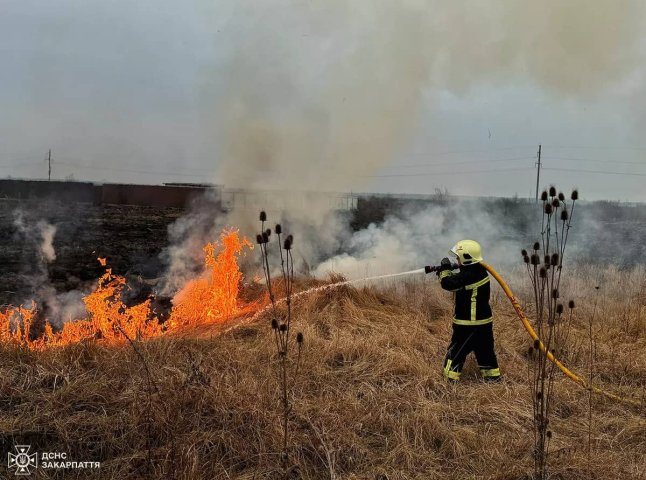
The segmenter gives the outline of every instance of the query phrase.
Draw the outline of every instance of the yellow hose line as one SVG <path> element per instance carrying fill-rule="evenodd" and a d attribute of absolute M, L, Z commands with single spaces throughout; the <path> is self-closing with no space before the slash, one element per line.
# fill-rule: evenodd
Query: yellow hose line
<path fill-rule="evenodd" d="M 483 267 L 493 276 L 503 289 L 506 295 L 509 299 L 524 327 L 532 338 L 534 340 L 539 342 L 539 348 L 546 354 L 547 358 L 557 366 L 566 376 L 586 389 L 606 396 L 615 400 L 629 403 L 636 406 L 641 406 L 641 402 L 633 399 L 622 397 L 589 384 L 585 380 L 574 373 L 570 370 L 553 355 L 552 352 L 546 350 L 545 346 L 536 333 L 523 311 L 519 303 L 508 285 L 496 271 L 489 265 L 484 262 L 480 262 Z"/>

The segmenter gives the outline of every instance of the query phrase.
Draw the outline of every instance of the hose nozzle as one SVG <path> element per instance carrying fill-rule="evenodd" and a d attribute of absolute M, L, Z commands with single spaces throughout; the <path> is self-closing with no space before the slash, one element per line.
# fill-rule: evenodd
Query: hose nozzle
<path fill-rule="evenodd" d="M 426 274 L 427 274 L 440 271 L 442 268 L 441 264 L 437 266 L 425 266 L 424 269 Z M 452 263 L 451 266 L 451 270 L 455 270 L 459 268 L 459 264 Z"/>

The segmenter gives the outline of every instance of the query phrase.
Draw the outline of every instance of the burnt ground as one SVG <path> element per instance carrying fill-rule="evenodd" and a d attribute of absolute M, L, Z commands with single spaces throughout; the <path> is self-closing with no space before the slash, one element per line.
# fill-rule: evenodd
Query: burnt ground
<path fill-rule="evenodd" d="M 163 268 L 159 255 L 168 242 L 167 227 L 184 213 L 182 209 L 116 205 L 106 205 L 96 206 L 84 203 L 65 203 L 43 200 L 13 200 L 1 199 L 0 204 L 0 305 L 19 302 L 30 297 L 37 285 L 42 284 L 38 279 L 46 275 L 54 288 L 59 291 L 67 291 L 82 288 L 100 276 L 104 270 L 97 261 L 97 257 L 105 257 L 115 273 L 122 275 L 131 274 L 149 278 L 157 277 Z M 39 245 L 42 239 L 38 229 L 38 221 L 45 221 L 57 228 L 53 243 L 57 258 L 49 264 L 42 260 Z M 21 216 L 24 229 L 17 225 Z"/>
<path fill-rule="evenodd" d="M 61 202 L 47 199 L 15 200 L 0 198 L 0 305 L 15 304 L 37 297 L 35 290 L 48 283 L 59 292 L 88 289 L 103 272 L 96 257 L 106 257 L 109 265 L 116 274 L 150 279 L 159 277 L 165 266 L 160 254 L 168 244 L 168 226 L 186 213 L 185 209 L 119 205 L 95 205 L 87 203 Z M 582 263 L 628 267 L 646 263 L 642 250 L 643 239 L 646 234 L 646 209 L 643 204 L 633 206 L 610 202 L 594 202 L 577 207 L 576 233 L 573 257 Z M 499 224 L 501 230 L 524 244 L 536 238 L 536 204 L 522 200 L 501 198 L 473 201 L 476 206 L 483 202 L 492 223 Z M 434 205 L 450 209 L 454 203 L 443 197 L 420 200 L 409 200 L 367 197 L 359 199 L 358 207 L 348 220 L 353 230 L 359 230 L 373 223 L 380 224 L 388 215 L 401 215 L 412 210 Z M 38 229 L 39 220 L 57 227 L 54 246 L 57 257 L 51 264 L 41 260 L 39 243 L 43 240 Z M 197 206 L 216 215 L 222 212 L 220 205 L 203 198 Z M 24 229 L 16 225 L 21 217 Z"/>

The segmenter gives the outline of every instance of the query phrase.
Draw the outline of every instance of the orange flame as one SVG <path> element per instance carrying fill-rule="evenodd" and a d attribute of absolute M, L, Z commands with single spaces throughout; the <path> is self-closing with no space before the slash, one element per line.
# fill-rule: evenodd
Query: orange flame
<path fill-rule="evenodd" d="M 242 311 L 238 298 L 242 276 L 237 260 L 245 248 L 253 249 L 253 245 L 245 238 L 241 239 L 237 230 L 224 230 L 220 237 L 220 242 L 207 244 L 204 248 L 205 256 L 205 271 L 202 277 L 189 282 L 176 296 L 169 320 L 163 324 L 151 312 L 150 299 L 138 305 L 131 307 L 124 305 L 121 299 L 126 283 L 125 278 L 113 274 L 109 267 L 98 281 L 96 290 L 83 298 L 88 318 L 66 322 L 57 333 L 46 320 L 43 334 L 35 339 L 30 338 L 31 327 L 37 310 L 35 303 L 31 308 L 10 307 L 0 312 L 0 342 L 15 344 L 38 350 L 54 346 L 62 346 L 94 339 L 98 339 L 110 343 L 117 343 L 129 339 L 142 339 L 151 338 L 199 323 L 221 323 Z M 106 259 L 99 258 L 100 265 L 106 266 Z"/>
<path fill-rule="evenodd" d="M 0 341 L 4 342 L 21 343 L 25 343 L 29 337 L 31 327 L 36 310 L 35 303 L 31 308 L 19 307 L 10 307 L 4 311 L 0 311 Z M 11 329 L 11 323 L 12 319 L 20 320 L 14 329 Z"/>
<path fill-rule="evenodd" d="M 237 301 L 242 274 L 239 269 L 237 260 L 243 248 L 253 248 L 252 244 L 246 239 L 239 240 L 237 232 L 233 231 L 225 231 L 221 236 L 221 243 L 223 247 L 219 254 L 215 256 L 216 244 L 208 243 L 204 248 L 207 271 L 203 277 L 189 282 L 175 297 L 174 304 L 169 322 L 169 328 L 177 328 L 185 325 L 206 322 L 221 322 L 241 312 Z"/>

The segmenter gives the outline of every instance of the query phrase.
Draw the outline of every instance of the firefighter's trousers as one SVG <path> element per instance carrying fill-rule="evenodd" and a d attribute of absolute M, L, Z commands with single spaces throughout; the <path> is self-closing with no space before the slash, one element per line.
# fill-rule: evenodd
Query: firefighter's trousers
<path fill-rule="evenodd" d="M 500 371 L 494 349 L 493 322 L 490 322 L 483 325 L 465 325 L 453 324 L 453 332 L 444 363 L 443 375 L 447 378 L 454 381 L 459 380 L 465 360 L 469 353 L 474 352 L 482 377 L 486 380 L 498 380 L 500 377 Z"/>

